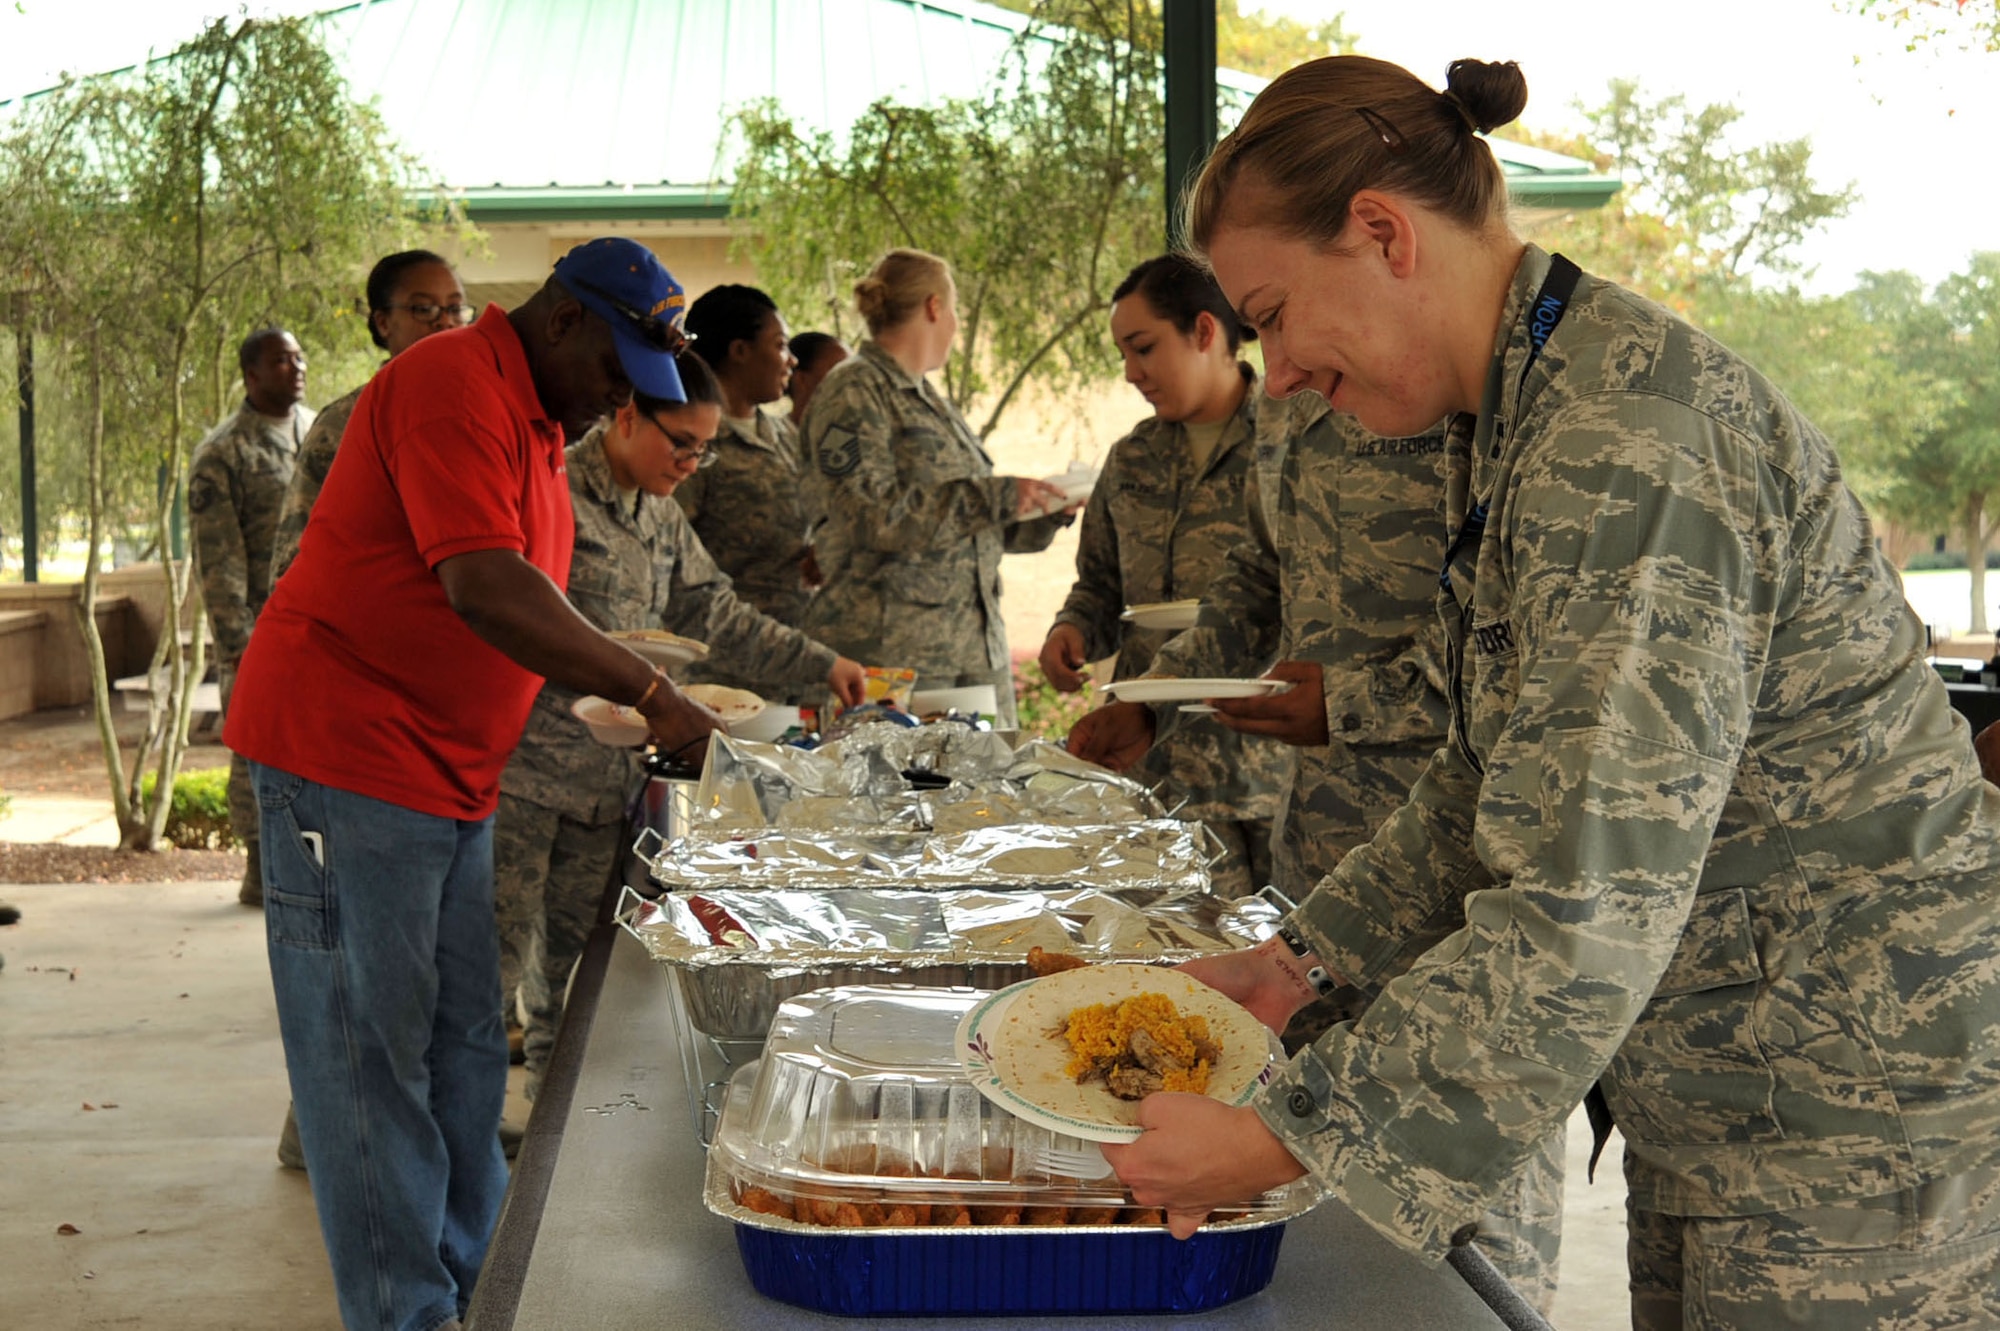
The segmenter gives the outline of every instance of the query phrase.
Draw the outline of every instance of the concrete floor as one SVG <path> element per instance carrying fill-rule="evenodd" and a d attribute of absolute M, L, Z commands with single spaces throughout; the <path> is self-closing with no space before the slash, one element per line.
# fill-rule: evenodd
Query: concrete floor
<path fill-rule="evenodd" d="M 22 1331 L 128 1327 L 157 1331 L 337 1331 L 340 1326 L 306 1176 L 279 1168 L 274 1151 L 288 1099 L 259 913 L 237 904 L 235 882 L 0 888 L 25 916 L 0 939 L 0 1255 L 0 1328 Z M 507 1117 L 525 1123 L 518 1067 Z"/>
<path fill-rule="evenodd" d="M 339 1325 L 306 1178 L 278 1167 L 273 1152 L 288 1098 L 265 957 L 261 915 L 236 904 L 234 883 L 0 888 L 25 916 L 0 934 L 0 1324 L 6 1331 L 143 1328 L 147 1331 L 227 1331 L 284 1327 L 292 1331 L 336 1331 Z M 1572 1125 L 1563 1282 L 1553 1321 L 1563 1331 L 1626 1326 L 1623 1261 L 1623 1194 L 1613 1144 L 1595 1187 L 1582 1185 L 1588 1133 L 1580 1114 Z M 507 1117 L 527 1121 L 517 1067 Z"/>

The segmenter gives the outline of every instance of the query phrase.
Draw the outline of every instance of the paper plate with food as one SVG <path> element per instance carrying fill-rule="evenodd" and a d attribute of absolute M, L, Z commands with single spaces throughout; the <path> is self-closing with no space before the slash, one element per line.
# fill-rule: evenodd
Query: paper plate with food
<path fill-rule="evenodd" d="M 982 1095 L 1015 1115 L 1053 1131 L 1089 1140 L 1121 1142 L 1138 1138 L 1138 1102 L 1156 1090 L 1205 1094 L 1231 1105 L 1245 1104 L 1269 1076 L 1274 1055 L 1282 1058 L 1282 1047 L 1258 1020 L 1234 1001 L 1178 970 L 1132 963 L 1081 966 L 1021 983 L 995 993 L 969 1011 L 957 1030 L 959 1060 Z"/>
<path fill-rule="evenodd" d="M 664 668 L 672 668 L 706 657 L 710 651 L 707 644 L 663 630 L 655 629 L 640 629 L 610 633 L 611 637 L 625 644 L 651 663 Z"/>
<path fill-rule="evenodd" d="M 758 694 L 742 689 L 710 683 L 698 683 L 681 686 L 682 693 L 716 713 L 726 725 L 732 728 L 761 714 L 768 705 Z"/>

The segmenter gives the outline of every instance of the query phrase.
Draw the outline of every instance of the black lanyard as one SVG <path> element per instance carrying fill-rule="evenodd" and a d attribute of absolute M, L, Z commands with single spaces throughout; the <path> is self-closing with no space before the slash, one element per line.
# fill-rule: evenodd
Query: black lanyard
<path fill-rule="evenodd" d="M 1527 313 L 1530 349 L 1517 383 L 1516 401 L 1523 389 L 1529 372 L 1566 312 L 1582 271 L 1576 265 L 1561 254 L 1554 254 L 1544 282 L 1528 306 Z M 1450 566 L 1464 547 L 1483 533 L 1489 513 L 1488 505 L 1479 502 L 1473 506 L 1450 543 L 1441 567 L 1440 587 L 1448 591 L 1451 586 Z"/>

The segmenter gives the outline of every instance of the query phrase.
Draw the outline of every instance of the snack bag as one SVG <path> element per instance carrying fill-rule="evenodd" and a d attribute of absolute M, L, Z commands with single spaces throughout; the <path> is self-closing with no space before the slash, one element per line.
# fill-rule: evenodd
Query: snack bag
<path fill-rule="evenodd" d="M 887 703 L 907 712 L 917 673 L 913 668 L 864 667 L 865 683 L 864 706 Z M 848 709 L 836 700 L 832 707 L 835 720 Z"/>

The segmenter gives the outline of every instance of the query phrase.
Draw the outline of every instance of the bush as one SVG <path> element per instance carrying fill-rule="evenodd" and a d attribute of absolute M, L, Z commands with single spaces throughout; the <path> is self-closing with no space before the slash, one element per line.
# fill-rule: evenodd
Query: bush
<path fill-rule="evenodd" d="M 164 834 L 168 842 L 182 849 L 226 850 L 240 846 L 231 826 L 227 788 L 228 767 L 180 772 L 175 782 Z M 142 795 L 150 801 L 156 779 L 155 774 L 147 772 L 142 781 Z"/>
<path fill-rule="evenodd" d="M 1020 730 L 1024 736 L 1038 737 L 1060 743 L 1078 719 L 1098 705 L 1094 687 L 1088 680 L 1076 694 L 1061 694 L 1046 678 L 1036 660 L 1031 658 L 1015 662 L 1013 676 Z"/>
<path fill-rule="evenodd" d="M 1921 551 L 1909 557 L 1903 565 L 1903 571 L 1908 572 L 1964 570 L 1969 567 L 1967 556 L 1963 551 Z M 1990 570 L 2000 569 L 2000 550 L 1989 551 L 1986 557 L 1986 567 Z"/>

